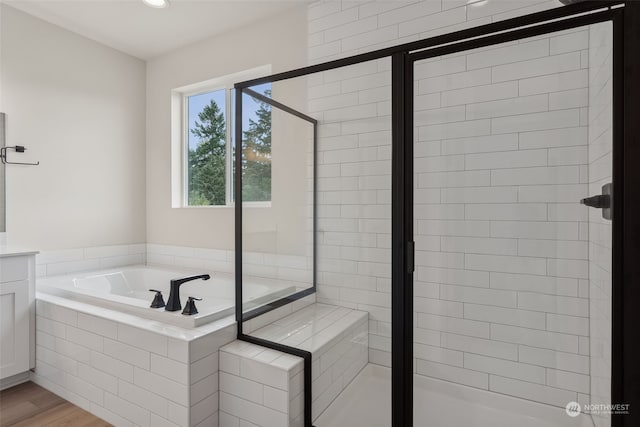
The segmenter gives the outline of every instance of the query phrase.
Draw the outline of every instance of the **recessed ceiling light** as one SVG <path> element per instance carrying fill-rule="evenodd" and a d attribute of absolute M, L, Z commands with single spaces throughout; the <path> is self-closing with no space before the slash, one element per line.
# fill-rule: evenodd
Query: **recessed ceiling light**
<path fill-rule="evenodd" d="M 489 0 L 468 0 L 466 5 L 470 5 L 475 7 L 482 6 L 487 4 Z"/>
<path fill-rule="evenodd" d="M 169 1 L 167 0 L 143 0 L 144 3 L 149 6 L 155 8 L 165 8 L 169 6 Z"/>

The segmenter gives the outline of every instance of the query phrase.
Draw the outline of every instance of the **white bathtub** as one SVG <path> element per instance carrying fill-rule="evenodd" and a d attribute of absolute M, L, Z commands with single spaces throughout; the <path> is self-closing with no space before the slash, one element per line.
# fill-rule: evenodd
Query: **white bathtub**
<path fill-rule="evenodd" d="M 206 281 L 200 280 L 184 283 L 180 288 L 181 303 L 184 308 L 188 297 L 192 296 L 203 299 L 196 302 L 199 313 L 191 316 L 182 315 L 181 311 L 167 312 L 163 308 L 155 309 L 149 308 L 154 295 L 149 289 L 156 289 L 162 291 L 166 303 L 169 295 L 170 280 L 208 272 L 204 271 L 191 271 L 142 266 L 132 266 L 113 269 L 37 279 L 36 288 L 38 292 L 49 294 L 87 303 L 187 328 L 192 328 L 234 314 L 235 282 L 234 275 L 226 273 L 211 274 L 211 279 Z M 261 278 L 244 278 L 243 283 L 243 297 L 245 304 L 260 305 L 293 293 L 297 289 L 291 283 Z"/>

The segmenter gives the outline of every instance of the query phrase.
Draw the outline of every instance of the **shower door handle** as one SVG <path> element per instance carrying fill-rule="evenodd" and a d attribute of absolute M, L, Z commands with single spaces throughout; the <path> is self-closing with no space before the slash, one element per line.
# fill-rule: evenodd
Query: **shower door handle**
<path fill-rule="evenodd" d="M 602 186 L 602 194 L 582 199 L 580 203 L 585 205 L 591 207 L 602 209 L 602 217 L 605 219 L 612 220 L 613 194 L 613 190 L 612 183 L 608 183 Z"/>

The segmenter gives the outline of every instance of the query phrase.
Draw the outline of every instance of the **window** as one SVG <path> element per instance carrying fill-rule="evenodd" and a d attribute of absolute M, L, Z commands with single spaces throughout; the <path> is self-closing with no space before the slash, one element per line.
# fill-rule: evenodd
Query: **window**
<path fill-rule="evenodd" d="M 173 207 L 231 206 L 234 201 L 233 177 L 235 165 L 234 160 L 233 103 L 235 95 L 233 85 L 237 81 L 264 75 L 270 72 L 262 67 L 259 72 L 237 74 L 174 90 L 172 96 L 172 110 L 173 136 L 172 153 Z M 259 205 L 269 205 L 271 200 L 271 106 L 252 97 L 246 96 L 242 99 L 244 107 L 242 149 L 243 201 Z M 271 83 L 253 88 L 260 93 L 271 98 Z"/>

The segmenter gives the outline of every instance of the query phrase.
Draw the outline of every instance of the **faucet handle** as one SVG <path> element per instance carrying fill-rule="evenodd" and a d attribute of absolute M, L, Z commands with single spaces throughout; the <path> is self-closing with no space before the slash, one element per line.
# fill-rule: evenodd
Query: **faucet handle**
<path fill-rule="evenodd" d="M 183 315 L 194 315 L 198 313 L 198 311 L 195 304 L 195 301 L 200 301 L 203 299 L 189 296 L 187 302 L 183 311 L 182 312 Z"/>
<path fill-rule="evenodd" d="M 151 292 L 156 292 L 155 296 L 150 306 L 152 308 L 158 308 L 165 307 L 165 302 L 162 295 L 162 291 L 151 289 L 148 290 Z"/>

